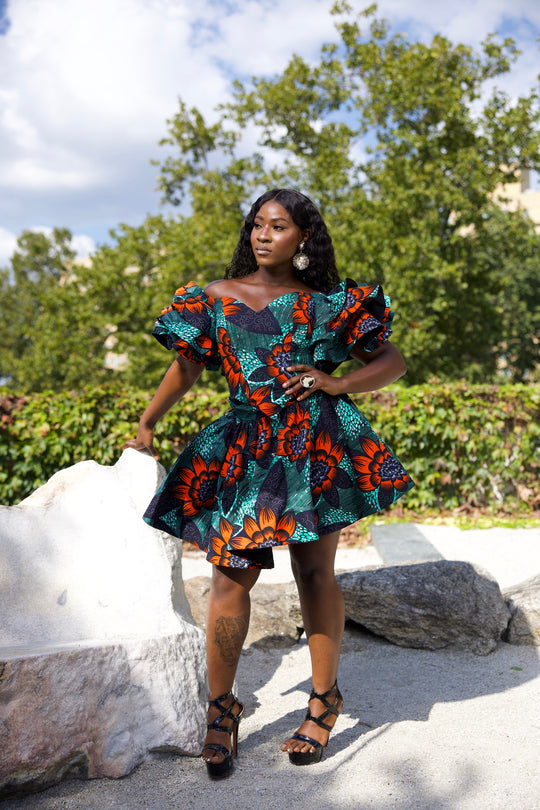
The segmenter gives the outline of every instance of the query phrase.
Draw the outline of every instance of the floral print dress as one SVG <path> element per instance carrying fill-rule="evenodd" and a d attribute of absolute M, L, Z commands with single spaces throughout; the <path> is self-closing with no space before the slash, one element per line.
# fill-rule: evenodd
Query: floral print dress
<path fill-rule="evenodd" d="M 272 546 L 313 541 L 389 506 L 414 485 L 404 468 L 347 395 L 334 397 L 317 390 L 301 402 L 289 397 L 281 386 L 292 374 L 285 369 L 294 364 L 308 364 L 329 373 L 349 357 L 355 342 L 369 353 L 388 339 L 393 314 L 380 286 L 359 286 L 348 278 L 329 292 L 293 292 L 281 295 L 258 312 L 230 296 L 215 300 L 192 282 L 180 288 L 156 322 L 153 334 L 166 348 L 173 348 L 184 358 L 225 374 L 230 391 L 230 411 L 203 429 L 179 457 L 143 515 L 150 525 L 203 548 L 210 563 L 228 567 L 273 568 Z"/>

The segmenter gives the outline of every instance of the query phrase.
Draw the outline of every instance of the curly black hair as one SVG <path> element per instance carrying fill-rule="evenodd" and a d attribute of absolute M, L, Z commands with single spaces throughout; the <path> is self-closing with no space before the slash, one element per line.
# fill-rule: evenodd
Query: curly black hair
<path fill-rule="evenodd" d="M 258 267 L 252 248 L 250 238 L 256 216 L 260 208 L 267 202 L 276 199 L 288 212 L 297 226 L 302 230 L 309 229 L 310 235 L 305 245 L 304 252 L 309 259 L 309 266 L 303 271 L 295 269 L 295 276 L 313 290 L 328 292 L 338 284 L 339 276 L 336 265 L 333 244 L 322 216 L 312 201 L 305 195 L 293 189 L 273 189 L 266 192 L 255 201 L 246 217 L 231 261 L 226 270 L 225 278 L 240 278 L 255 272 Z"/>

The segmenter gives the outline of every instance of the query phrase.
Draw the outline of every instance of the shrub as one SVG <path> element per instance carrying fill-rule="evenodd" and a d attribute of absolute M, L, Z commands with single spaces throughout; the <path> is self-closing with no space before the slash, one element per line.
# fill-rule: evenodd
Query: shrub
<path fill-rule="evenodd" d="M 501 386 L 473 386 L 458 383 L 433 386 L 400 387 L 352 397 L 376 430 L 391 446 L 418 484 L 401 502 L 405 511 L 468 506 L 497 509 L 509 513 L 530 513 L 539 506 L 536 491 L 538 471 L 537 453 L 540 442 L 540 386 L 513 385 Z M 0 503 L 15 504 L 49 479 L 54 472 L 84 459 L 91 459 L 103 464 L 111 464 L 119 457 L 123 442 L 135 436 L 138 419 L 150 398 L 147 393 L 109 386 L 61 394 L 43 393 L 19 398 L 6 390 L 0 393 Z M 156 432 L 156 445 L 165 468 L 171 465 L 180 449 L 208 423 L 226 411 L 228 406 L 226 394 L 198 388 L 187 394 L 180 405 L 171 410 L 161 422 Z"/>

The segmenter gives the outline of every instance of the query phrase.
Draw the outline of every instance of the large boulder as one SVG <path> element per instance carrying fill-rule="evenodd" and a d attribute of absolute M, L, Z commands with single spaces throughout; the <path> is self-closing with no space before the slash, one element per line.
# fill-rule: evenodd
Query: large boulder
<path fill-rule="evenodd" d="M 251 614 L 249 628 L 244 647 L 254 646 L 261 648 L 288 648 L 298 641 L 303 631 L 303 625 L 297 591 L 294 583 L 278 583 L 272 584 L 257 582 L 251 592 Z M 208 597 L 211 581 L 210 577 L 199 576 L 185 581 L 185 590 L 195 620 L 201 628 L 205 628 Z"/>
<path fill-rule="evenodd" d="M 345 598 L 347 618 L 398 645 L 435 650 L 449 646 L 465 648 L 483 656 L 495 649 L 510 620 L 510 612 L 497 583 L 485 572 L 468 563 L 443 560 L 409 565 L 390 566 L 373 570 L 360 570 L 338 574 L 338 580 Z"/>
<path fill-rule="evenodd" d="M 537 575 L 503 592 L 504 596 L 508 603 L 511 613 L 511 617 L 505 639 L 508 643 L 516 645 L 523 645 L 540 646 L 540 575 Z"/>
<path fill-rule="evenodd" d="M 197 754 L 204 740 L 206 683 L 204 634 L 194 623 L 183 589 L 180 542 L 147 526 L 140 518 L 165 472 L 151 457 L 127 449 L 113 468 L 86 461 L 55 474 L 46 484 L 17 506 L 0 507 L 0 723 L 2 754 L 0 758 L 0 794 L 52 784 L 70 772 L 93 776 L 123 776 L 158 749 Z"/>

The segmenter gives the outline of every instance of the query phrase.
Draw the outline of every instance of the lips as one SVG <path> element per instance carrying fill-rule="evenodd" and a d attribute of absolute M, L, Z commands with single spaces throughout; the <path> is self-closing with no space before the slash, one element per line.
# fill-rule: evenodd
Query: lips
<path fill-rule="evenodd" d="M 268 249 L 262 248 L 255 248 L 255 251 L 257 255 L 268 255 L 272 252 Z"/>

